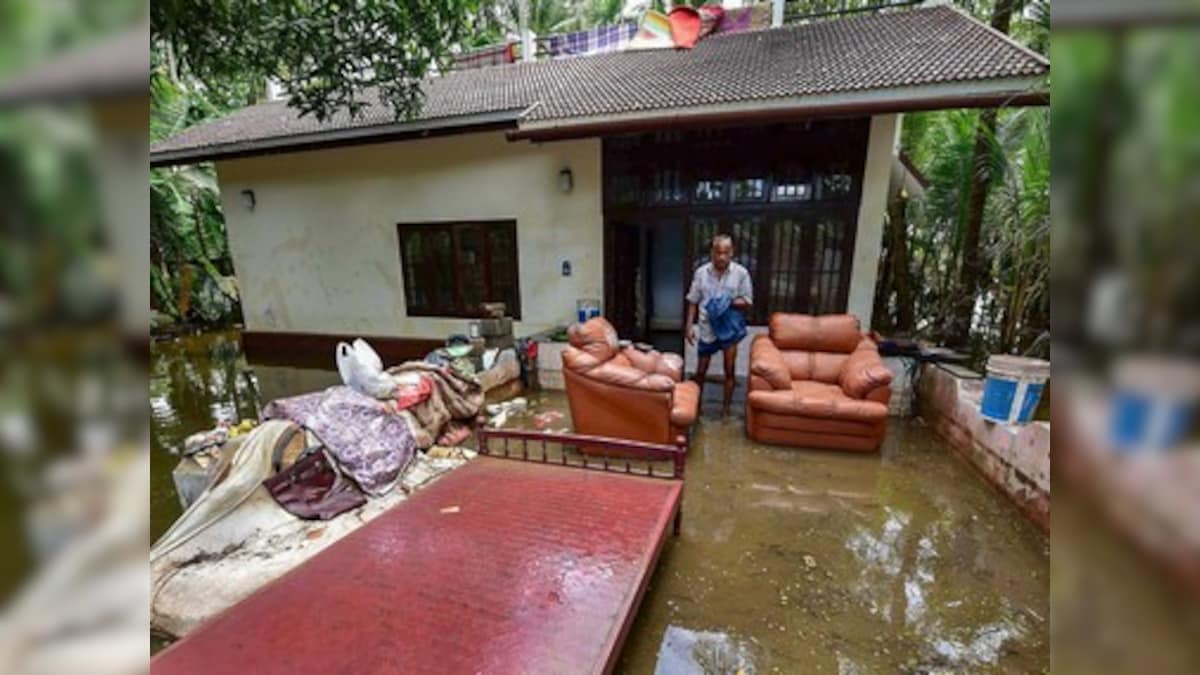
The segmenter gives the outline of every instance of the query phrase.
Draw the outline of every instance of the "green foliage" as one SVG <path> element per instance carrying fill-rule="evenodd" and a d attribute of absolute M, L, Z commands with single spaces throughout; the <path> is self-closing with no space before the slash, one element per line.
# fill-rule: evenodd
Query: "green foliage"
<path fill-rule="evenodd" d="M 286 86 L 289 106 L 324 121 L 342 109 L 357 117 L 375 94 L 390 107 L 396 119 L 409 118 L 419 111 L 421 103 L 420 83 L 435 64 L 447 65 L 450 47 L 464 37 L 478 3 L 465 0 L 360 0 L 350 3 L 262 0 L 258 1 L 156 0 L 151 7 L 152 42 L 169 44 L 180 64 L 204 82 L 276 79 Z"/>
<path fill-rule="evenodd" d="M 240 311 L 215 174 L 210 164 L 152 169 L 150 179 L 151 269 L 151 304 L 163 315 L 174 321 L 223 326 L 237 320 Z M 169 137 L 190 126 L 220 116 L 262 90 L 261 84 L 247 78 L 225 82 L 218 86 L 205 86 L 189 78 L 179 76 L 178 64 L 173 62 L 169 45 L 158 42 L 152 56 L 150 135 L 154 141 Z"/>
<path fill-rule="evenodd" d="M 985 204 L 982 246 L 986 272 L 984 284 L 971 303 L 978 308 L 973 321 L 970 348 L 978 354 L 1017 351 L 1023 352 L 1037 344 L 1049 329 L 1050 185 L 1049 110 L 1045 108 L 1001 109 L 997 134 L 989 139 L 991 163 L 989 168 L 990 192 Z M 962 305 L 957 281 L 970 186 L 974 171 L 973 157 L 980 113 L 976 111 L 954 110 L 906 115 L 901 146 L 930 183 L 923 197 L 908 202 L 907 219 L 910 271 L 913 283 L 917 337 L 942 340 L 948 327 L 945 317 Z M 891 328 L 894 311 L 876 318 L 877 327 L 886 332 Z"/>

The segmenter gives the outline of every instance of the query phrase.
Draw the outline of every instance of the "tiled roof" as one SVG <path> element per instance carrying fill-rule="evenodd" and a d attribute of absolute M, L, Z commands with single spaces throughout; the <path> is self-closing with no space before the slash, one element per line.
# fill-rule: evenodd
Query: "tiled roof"
<path fill-rule="evenodd" d="M 691 50 L 632 51 L 460 71 L 429 80 L 424 87 L 425 102 L 417 121 L 442 120 L 453 126 L 455 120 L 510 110 L 521 125 L 634 112 L 777 100 L 938 85 L 1037 77 L 1049 71 L 1048 61 L 951 7 L 940 6 L 900 12 L 887 12 L 758 31 L 711 35 Z M 310 117 L 301 118 L 281 100 L 249 107 L 216 121 L 190 129 L 152 147 L 152 154 L 224 147 L 281 138 L 376 127 L 396 129 L 389 109 L 376 101 L 356 120 L 341 112 L 323 124 Z"/>

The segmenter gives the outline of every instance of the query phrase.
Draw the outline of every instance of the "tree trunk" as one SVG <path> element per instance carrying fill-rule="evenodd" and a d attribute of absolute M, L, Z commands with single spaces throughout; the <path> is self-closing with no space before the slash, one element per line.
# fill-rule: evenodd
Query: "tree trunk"
<path fill-rule="evenodd" d="M 994 109 L 987 109 L 981 114 L 974 148 L 972 165 L 973 171 L 968 199 L 968 210 L 964 233 L 962 255 L 956 301 L 950 320 L 947 342 L 953 346 L 962 347 L 968 343 L 977 294 L 984 267 L 980 248 L 981 234 L 985 208 L 991 184 L 990 147 L 996 132 L 998 111 Z M 1003 34 L 1008 34 L 1016 0 L 997 0 L 993 12 L 991 26 Z"/>
<path fill-rule="evenodd" d="M 913 290 L 909 262 L 907 232 L 907 196 L 901 191 L 894 197 L 889 205 L 888 221 L 889 241 L 889 255 L 891 267 L 891 279 L 896 295 L 896 307 L 895 328 L 897 332 L 911 336 L 915 326 Z"/>

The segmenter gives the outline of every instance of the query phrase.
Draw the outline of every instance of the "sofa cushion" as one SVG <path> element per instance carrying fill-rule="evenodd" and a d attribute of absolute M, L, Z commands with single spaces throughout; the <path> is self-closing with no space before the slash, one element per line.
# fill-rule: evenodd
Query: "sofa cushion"
<path fill-rule="evenodd" d="M 860 348 L 848 357 L 839 378 L 839 383 L 843 391 L 851 398 L 860 399 L 864 398 L 874 390 L 889 385 L 893 378 L 892 372 L 885 366 L 872 343 L 869 347 Z"/>
<path fill-rule="evenodd" d="M 870 436 L 875 437 L 883 435 L 884 423 L 880 422 L 853 422 L 847 419 L 820 419 L 813 417 L 800 417 L 793 414 L 782 414 L 771 412 L 757 412 L 755 416 L 755 422 L 761 426 L 769 426 L 774 429 L 790 429 L 794 431 L 807 431 L 811 434 L 839 434 L 843 436 Z"/>
<path fill-rule="evenodd" d="M 787 365 L 791 380 L 813 380 L 829 384 L 837 383 L 842 372 L 843 366 L 848 358 L 846 354 L 826 352 L 817 352 L 798 350 L 781 351 L 783 360 Z"/>
<path fill-rule="evenodd" d="M 691 380 L 675 384 L 670 415 L 671 424 L 677 427 L 689 427 L 695 420 L 698 413 L 700 397 L 700 387 Z"/>
<path fill-rule="evenodd" d="M 618 336 L 612 325 L 604 317 L 596 317 L 586 322 L 574 324 L 568 328 L 568 338 L 571 345 L 595 357 L 599 361 L 603 362 L 611 358 L 618 351 Z"/>
<path fill-rule="evenodd" d="M 663 374 L 678 382 L 682 379 L 682 373 L 683 363 L 682 358 L 675 354 L 659 352 L 655 350 L 644 352 L 634 347 L 630 346 L 623 349 L 616 357 L 625 359 L 631 365 L 645 372 Z"/>
<path fill-rule="evenodd" d="M 798 314 L 774 313 L 769 318 L 769 334 L 771 339 L 780 350 L 799 350 L 819 352 L 833 352 L 849 354 L 854 351 L 861 339 L 862 335 L 858 318 L 851 314 L 815 316 Z"/>
<path fill-rule="evenodd" d="M 847 396 L 840 386 L 809 381 L 793 382 L 790 390 L 752 391 L 747 395 L 748 404 L 760 411 L 789 415 L 796 415 L 816 418 L 874 422 L 885 420 L 888 414 L 887 406 L 874 401 L 853 399 Z"/>
<path fill-rule="evenodd" d="M 569 346 L 562 354 L 564 368 L 600 382 L 615 386 L 665 392 L 672 391 L 676 383 L 668 376 L 656 373 L 647 373 L 633 366 L 619 364 L 617 359 L 601 361 L 586 351 Z"/>
<path fill-rule="evenodd" d="M 886 422 L 867 422 L 833 419 L 822 419 L 766 412 L 758 412 L 755 419 L 757 426 L 808 432 L 813 433 L 859 436 L 882 437 Z"/>

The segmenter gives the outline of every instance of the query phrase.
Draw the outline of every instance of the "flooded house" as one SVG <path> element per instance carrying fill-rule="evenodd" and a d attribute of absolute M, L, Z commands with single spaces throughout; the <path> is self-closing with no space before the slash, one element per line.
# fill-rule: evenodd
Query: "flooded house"
<path fill-rule="evenodd" d="M 219 410 L 266 418 L 260 403 L 334 385 L 333 345 L 363 335 L 389 364 L 421 357 L 480 316 L 484 303 L 504 303 L 517 336 L 551 335 L 576 320 L 578 302 L 596 300 L 609 323 L 598 360 L 636 359 L 610 333 L 686 355 L 686 363 L 653 354 L 663 392 L 607 387 L 603 396 L 627 408 L 623 422 L 661 427 L 668 440 L 603 432 L 612 415 L 585 420 L 596 391 L 531 391 L 511 418 L 476 429 L 471 454 L 423 455 L 396 489 L 325 525 L 289 518 L 263 490 L 259 474 L 245 481 L 240 520 L 258 520 L 250 537 L 228 547 L 217 524 L 204 545 L 185 539 L 161 557 L 151 626 L 177 641 L 154 657 L 158 670 L 366 670 L 612 672 L 1035 672 L 1049 662 L 1047 570 L 1048 424 L 994 425 L 979 418 L 980 382 L 939 370 L 921 379 L 922 421 L 887 416 L 887 383 L 870 420 L 818 419 L 829 436 L 869 425 L 870 438 L 828 453 L 806 435 L 763 433 L 773 423 L 803 432 L 805 421 L 772 408 L 717 418 L 696 383 L 681 381 L 697 357 L 682 337 L 687 283 L 718 233 L 728 234 L 756 289 L 747 342 L 770 329 L 772 313 L 843 316 L 801 317 L 807 346 L 780 339 L 777 354 L 846 365 L 868 337 L 887 205 L 895 191 L 919 189 L 920 176 L 897 152 L 906 111 L 1046 104 L 1047 60 L 956 9 L 937 6 L 708 36 L 690 49 L 627 51 L 452 71 L 426 81 L 419 114 L 397 122 L 383 102 L 318 123 L 273 100 L 182 132 L 151 147 L 152 166 L 214 162 L 245 318 L 241 333 L 187 336 L 153 346 L 152 406 L 160 449 L 182 442 Z M 840 387 L 782 369 L 778 394 Z M 554 342 L 542 342 L 542 355 L 573 377 Z M 299 630 L 325 639 L 301 646 L 277 637 Z M 281 427 L 277 420 L 258 426 L 262 448 Z M 630 458 L 666 471 L 630 476 Z M 748 374 L 752 349 L 739 349 L 738 375 Z M 678 389 L 690 387 L 689 409 L 680 414 Z M 559 389 L 564 381 L 542 374 L 543 389 Z M 307 368 L 303 356 L 317 356 L 324 368 Z"/>
<path fill-rule="evenodd" d="M 483 301 L 505 302 L 521 336 L 572 322 L 577 300 L 596 298 L 621 335 L 681 353 L 685 286 L 717 231 L 733 235 L 737 259 L 750 271 L 756 291 L 751 338 L 772 312 L 853 313 L 870 326 L 888 193 L 901 184 L 893 178 L 903 113 L 918 110 L 1046 103 L 1049 95 L 1040 84 L 1050 68 L 1044 58 L 950 6 L 707 36 L 690 50 L 627 51 L 450 72 L 425 82 L 423 106 L 414 118 L 396 121 L 385 105 L 373 100 L 358 118 L 340 112 L 324 123 L 300 116 L 281 100 L 262 103 L 180 133 L 151 147 L 151 166 L 214 162 L 245 316 L 244 344 L 251 353 L 307 345 L 326 355 L 346 335 L 365 335 L 392 356 L 417 356 L 464 326 Z M 741 348 L 740 373 L 750 350 Z"/>

